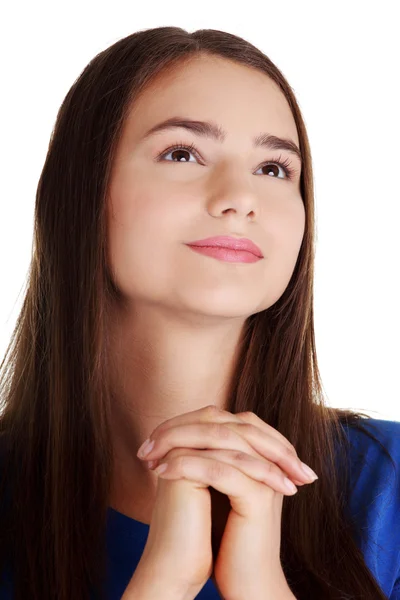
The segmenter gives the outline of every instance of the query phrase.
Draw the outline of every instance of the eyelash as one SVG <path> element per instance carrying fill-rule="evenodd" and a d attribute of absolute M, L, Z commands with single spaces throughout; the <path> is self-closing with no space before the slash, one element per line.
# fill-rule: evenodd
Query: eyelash
<path fill-rule="evenodd" d="M 281 155 L 276 160 L 272 160 L 262 164 L 258 168 L 265 166 L 271 163 L 281 166 L 285 173 L 288 180 L 292 180 L 297 172 L 297 170 L 291 167 L 290 159 L 283 160 Z M 195 144 L 187 145 L 183 143 L 179 143 L 172 146 L 165 150 L 157 156 L 157 160 L 161 160 L 165 155 L 175 150 L 186 150 L 192 153 L 198 157 L 196 158 L 201 158 Z M 275 177 L 275 179 L 279 179 L 279 177 Z"/>

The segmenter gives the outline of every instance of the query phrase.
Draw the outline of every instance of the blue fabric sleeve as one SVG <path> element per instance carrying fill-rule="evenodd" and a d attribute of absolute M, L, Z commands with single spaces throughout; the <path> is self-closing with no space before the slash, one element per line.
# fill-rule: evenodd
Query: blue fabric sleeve
<path fill-rule="evenodd" d="M 350 441 L 352 446 L 351 479 L 353 490 L 348 508 L 348 515 L 356 525 L 356 541 L 363 553 L 366 563 L 389 600 L 400 600 L 400 432 L 400 422 L 377 419 L 363 420 L 362 424 L 386 447 L 394 462 L 394 466 L 379 444 L 371 439 L 367 434 L 353 427 L 349 428 Z"/>

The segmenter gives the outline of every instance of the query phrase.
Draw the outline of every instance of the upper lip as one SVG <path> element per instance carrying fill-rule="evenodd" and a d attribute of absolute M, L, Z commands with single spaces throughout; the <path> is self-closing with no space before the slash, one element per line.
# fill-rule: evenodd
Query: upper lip
<path fill-rule="evenodd" d="M 249 252 L 257 256 L 262 258 L 263 254 L 258 246 L 248 238 L 237 238 L 229 236 L 215 236 L 187 243 L 187 245 L 198 246 L 211 246 L 227 248 L 236 250 L 240 250 Z"/>

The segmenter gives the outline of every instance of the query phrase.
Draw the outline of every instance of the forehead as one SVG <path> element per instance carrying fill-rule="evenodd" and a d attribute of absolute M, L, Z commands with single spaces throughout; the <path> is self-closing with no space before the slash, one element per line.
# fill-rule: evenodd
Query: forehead
<path fill-rule="evenodd" d="M 220 124 L 226 135 L 227 142 L 237 136 L 251 139 L 263 130 L 275 135 L 291 138 L 298 146 L 299 142 L 296 125 L 288 103 L 282 91 L 267 75 L 255 69 L 218 57 L 205 57 L 201 56 L 177 66 L 170 71 L 158 74 L 154 79 L 134 102 L 127 120 L 126 126 L 131 133 L 139 138 L 156 123 L 178 114 L 200 120 L 210 120 Z"/>

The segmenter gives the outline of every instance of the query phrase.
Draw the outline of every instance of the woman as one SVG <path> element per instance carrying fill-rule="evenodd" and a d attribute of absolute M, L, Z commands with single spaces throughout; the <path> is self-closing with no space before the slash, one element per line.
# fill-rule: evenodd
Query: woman
<path fill-rule="evenodd" d="M 26 297 L 2 371 L 2 509 L 0 518 L 2 599 L 167 598 L 381 599 L 400 598 L 398 552 L 400 529 L 395 517 L 400 488 L 395 476 L 400 454 L 400 424 L 325 406 L 318 370 L 313 320 L 314 214 L 312 161 L 306 129 L 292 89 L 276 66 L 261 51 L 237 36 L 214 30 L 185 31 L 174 26 L 136 32 L 96 55 L 73 85 L 59 111 L 37 192 L 33 257 Z M 152 454 L 140 457 L 137 450 L 148 437 L 156 443 Z M 308 478 L 301 470 L 302 462 L 317 473 L 318 480 Z M 284 488 L 285 477 L 297 486 L 297 494 Z M 215 235 L 231 237 L 223 240 L 200 242 Z M 164 462 L 168 469 L 162 474 L 153 469 Z"/>

